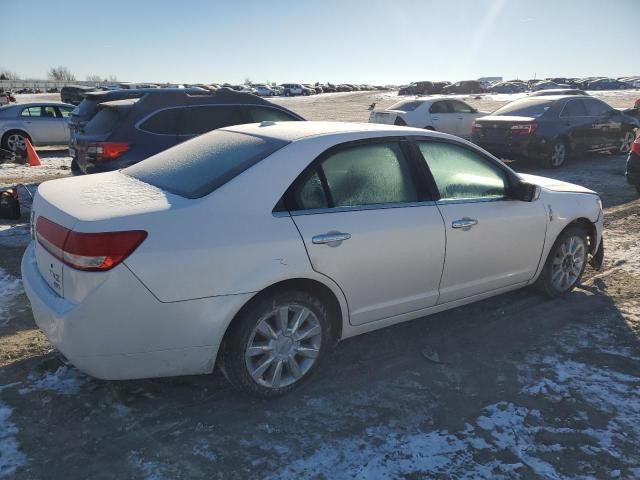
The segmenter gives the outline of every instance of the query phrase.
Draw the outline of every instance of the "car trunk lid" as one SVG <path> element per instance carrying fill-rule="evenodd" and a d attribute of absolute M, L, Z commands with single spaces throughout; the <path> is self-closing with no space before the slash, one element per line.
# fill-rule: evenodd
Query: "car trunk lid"
<path fill-rule="evenodd" d="M 518 116 L 502 116 L 498 115 L 492 116 L 491 115 L 475 119 L 473 126 L 473 131 L 478 140 L 491 143 L 496 142 L 500 142 L 511 139 L 519 133 L 516 129 L 531 124 L 535 124 L 536 118 L 532 117 Z"/>
<path fill-rule="evenodd" d="M 369 118 L 369 123 L 373 123 L 390 125 L 394 125 L 397 118 L 404 112 L 397 111 L 388 110 L 384 111 L 372 111 Z"/>
<path fill-rule="evenodd" d="M 64 256 L 59 246 L 66 240 L 59 238 L 62 230 L 80 234 L 96 234 L 145 231 L 147 222 L 144 215 L 166 210 L 182 200 L 157 188 L 118 172 L 106 173 L 51 181 L 41 184 L 34 200 L 32 218 L 34 229 L 36 263 L 43 278 L 58 295 L 70 301 L 78 302 L 106 279 L 108 272 L 89 268 L 85 271 L 72 267 L 60 258 Z M 78 264 L 77 253 L 65 247 L 61 249 L 72 254 L 71 260 Z M 88 259 L 88 254 L 82 253 L 80 261 Z"/>

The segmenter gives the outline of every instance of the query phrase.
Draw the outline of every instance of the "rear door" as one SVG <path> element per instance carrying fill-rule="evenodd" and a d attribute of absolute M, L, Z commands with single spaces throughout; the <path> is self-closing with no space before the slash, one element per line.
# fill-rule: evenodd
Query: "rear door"
<path fill-rule="evenodd" d="M 347 144 L 335 147 L 320 157 L 301 176 L 288 191 L 286 201 L 304 242 L 314 270 L 333 279 L 345 293 L 349 307 L 351 324 L 359 325 L 415 311 L 432 306 L 437 302 L 445 249 L 444 226 L 435 203 L 426 197 L 419 181 L 420 173 L 408 152 L 405 140 L 385 138 Z"/>
<path fill-rule="evenodd" d="M 563 130 L 568 131 L 573 143 L 572 147 L 575 153 L 587 151 L 591 149 L 596 141 L 593 137 L 594 133 L 592 129 L 593 120 L 586 108 L 584 101 L 582 99 L 576 98 L 567 101 L 559 115 L 559 119 L 563 127 Z"/>
<path fill-rule="evenodd" d="M 506 172 L 495 162 L 464 146 L 450 143 L 430 141 L 418 141 L 417 145 L 432 175 L 440 197 L 437 204 L 445 223 L 446 239 L 446 259 L 440 285 L 439 305 L 506 287 L 523 284 L 534 276 L 540 260 L 546 232 L 546 210 L 541 202 L 522 202 L 507 198 L 508 178 Z"/>
<path fill-rule="evenodd" d="M 472 107 L 461 101 L 457 100 L 448 100 L 449 108 L 453 115 L 453 125 L 455 135 L 468 139 L 471 137 L 471 129 L 474 119 L 479 116 Z"/>
<path fill-rule="evenodd" d="M 56 113 L 56 117 L 61 127 L 61 133 L 60 144 L 69 144 L 70 140 L 69 118 L 74 107 L 56 106 L 55 109 Z"/>

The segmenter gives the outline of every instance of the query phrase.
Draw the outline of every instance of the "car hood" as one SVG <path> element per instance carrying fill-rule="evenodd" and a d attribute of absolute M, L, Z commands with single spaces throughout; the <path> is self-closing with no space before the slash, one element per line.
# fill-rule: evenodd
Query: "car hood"
<path fill-rule="evenodd" d="M 598 193 L 582 186 L 550 178 L 527 174 L 518 174 L 525 182 L 537 185 L 551 191 L 560 192 L 577 193 L 596 194 Z"/>

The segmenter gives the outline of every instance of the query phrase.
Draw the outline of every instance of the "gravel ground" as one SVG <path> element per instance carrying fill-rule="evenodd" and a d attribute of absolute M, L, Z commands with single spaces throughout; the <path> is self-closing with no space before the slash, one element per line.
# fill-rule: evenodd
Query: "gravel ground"
<path fill-rule="evenodd" d="M 232 392 L 220 375 L 109 383 L 95 380 L 64 364 L 36 328 L 20 283 L 19 261 L 28 238 L 28 193 L 20 192 L 25 206 L 22 221 L 0 224 L 0 477 L 24 479 L 74 479 L 287 478 L 342 479 L 435 478 L 640 478 L 640 277 L 640 243 L 637 226 L 640 219 L 640 201 L 635 191 L 624 183 L 624 158 L 614 154 L 575 159 L 558 172 L 513 163 L 516 169 L 582 184 L 601 193 L 605 206 L 606 261 L 601 273 L 588 270 L 582 286 L 566 298 L 548 301 L 530 288 L 344 341 L 326 360 L 313 380 L 291 396 L 267 402 L 244 398 Z M 310 119 L 366 121 L 371 102 L 383 108 L 398 100 L 396 94 L 362 92 L 276 100 Z M 68 157 L 47 151 L 43 169 L 0 164 L 0 184 L 34 183 L 68 174 Z M 468 99 L 475 106 L 490 111 L 514 96 L 499 95 Z M 638 92 L 602 95 L 614 106 L 627 106 Z M 425 348 L 437 351 L 441 363 L 431 362 L 421 354 Z"/>

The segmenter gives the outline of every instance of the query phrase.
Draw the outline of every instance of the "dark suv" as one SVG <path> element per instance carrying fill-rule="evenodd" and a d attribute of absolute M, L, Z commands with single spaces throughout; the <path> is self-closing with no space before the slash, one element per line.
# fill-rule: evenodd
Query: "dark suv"
<path fill-rule="evenodd" d="M 70 150 L 81 173 L 92 173 L 116 170 L 131 165 L 184 141 L 211 130 L 233 125 L 266 121 L 302 121 L 302 117 L 282 107 L 273 104 L 255 95 L 223 89 L 213 92 L 197 89 L 151 89 L 141 96 L 100 102 L 96 105 L 97 111 L 75 135 Z M 82 112 L 82 105 L 77 109 Z"/>
<path fill-rule="evenodd" d="M 460 81 L 453 84 L 447 86 L 442 89 L 442 94 L 466 94 L 483 93 L 484 89 L 479 81 L 471 80 L 465 81 Z"/>
<path fill-rule="evenodd" d="M 77 105 L 81 103 L 87 93 L 96 90 L 96 88 L 87 86 L 76 85 L 63 86 L 60 92 L 61 100 L 63 103 L 67 103 Z"/>

